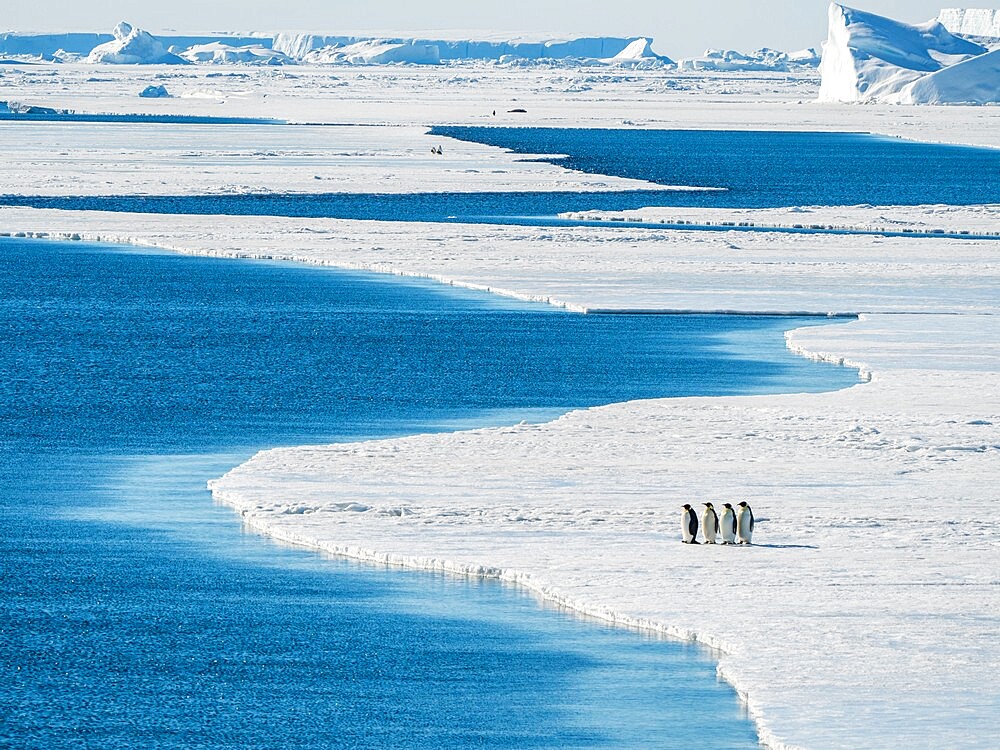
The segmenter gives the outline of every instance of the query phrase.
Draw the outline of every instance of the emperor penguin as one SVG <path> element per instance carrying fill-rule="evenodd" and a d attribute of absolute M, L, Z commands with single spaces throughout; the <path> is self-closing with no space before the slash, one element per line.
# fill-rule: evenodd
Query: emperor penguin
<path fill-rule="evenodd" d="M 696 539 L 698 528 L 698 520 L 696 512 L 689 504 L 684 504 L 681 520 L 682 534 L 683 542 L 689 544 L 698 544 Z"/>
<path fill-rule="evenodd" d="M 716 544 L 716 539 L 719 529 L 719 520 L 717 515 L 711 502 L 702 503 L 705 507 L 702 518 L 703 530 L 704 537 L 707 544 Z"/>
<path fill-rule="evenodd" d="M 725 503 L 720 522 L 722 538 L 722 544 L 735 544 L 737 535 L 737 524 L 735 511 L 730 503 Z"/>
<path fill-rule="evenodd" d="M 737 534 L 740 544 L 751 544 L 751 540 L 754 527 L 754 518 L 751 507 L 744 501 L 738 504 L 739 508 L 737 512 Z"/>

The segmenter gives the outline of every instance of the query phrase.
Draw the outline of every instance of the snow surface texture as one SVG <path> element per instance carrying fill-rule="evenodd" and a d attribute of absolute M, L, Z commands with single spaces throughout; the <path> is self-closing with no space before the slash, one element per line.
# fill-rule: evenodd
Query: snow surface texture
<path fill-rule="evenodd" d="M 903 104 L 983 104 L 1000 102 L 1000 50 L 992 51 L 981 45 L 950 33 L 939 21 L 913 26 L 834 3 L 829 8 L 829 37 L 823 48 L 820 101 L 859 102 L 876 101 Z"/>
<path fill-rule="evenodd" d="M 952 33 L 967 36 L 979 37 L 985 39 L 1000 39 L 1000 9 L 943 9 L 938 16 L 938 21 Z"/>
<path fill-rule="evenodd" d="M 1000 331 L 996 318 L 1000 276 L 995 243 L 972 240 L 721 236 L 615 227 L 586 229 L 483 227 L 255 218 L 136 216 L 0 208 L 0 226 L 7 231 L 138 242 L 217 256 L 272 257 L 430 277 L 580 309 L 873 310 L 862 321 L 794 331 L 788 345 L 805 355 L 862 367 L 872 382 L 832 394 L 642 401 L 575 412 L 551 423 L 353 444 L 268 450 L 213 484 L 215 496 L 237 508 L 248 526 L 286 541 L 378 562 L 495 577 L 519 583 L 557 602 L 621 624 L 647 627 L 717 647 L 720 673 L 744 695 L 766 742 L 773 747 L 990 747 L 1000 728 L 1000 694 L 994 676 L 1000 662 L 992 646 L 1000 603 L 1000 505 L 994 491 L 1000 476 Z M 759 516 L 755 547 L 740 550 L 678 544 L 678 508 L 682 502 L 747 498 Z M 987 209 L 907 208 L 912 216 L 949 213 L 955 226 Z M 835 210 L 855 224 L 867 220 L 872 208 Z"/>
<path fill-rule="evenodd" d="M 569 171 L 547 163 L 522 160 L 501 149 L 447 139 L 428 139 L 425 127 L 341 127 L 266 125 L 226 128 L 210 125 L 162 125 L 38 122 L 1 124 L 7 169 L 0 171 L 0 194 L 67 195 L 150 194 L 232 194 L 256 192 L 307 193 L 360 192 L 396 193 L 426 191 L 450 192 L 587 190 L 592 191 L 661 189 L 651 183 Z M 71 139 L 74 145 L 74 159 L 63 156 Z M 442 155 L 431 155 L 429 145 L 443 145 Z"/>

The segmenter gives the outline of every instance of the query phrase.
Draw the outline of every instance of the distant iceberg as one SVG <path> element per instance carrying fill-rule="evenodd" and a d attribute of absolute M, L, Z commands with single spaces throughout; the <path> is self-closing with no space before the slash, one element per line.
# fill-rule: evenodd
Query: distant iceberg
<path fill-rule="evenodd" d="M 582 62 L 621 65 L 672 65 L 671 59 L 653 51 L 651 38 L 645 37 L 561 37 L 543 34 L 516 36 L 477 34 L 470 32 L 441 32 L 439 36 L 416 36 L 330 35 L 285 32 L 274 34 L 153 35 L 122 21 L 111 34 L 35 34 L 10 32 L 0 34 L 0 55 L 45 59 L 82 59 L 90 63 L 131 64 L 157 64 L 170 63 L 275 65 L 280 64 L 433 64 L 468 61 L 507 63 L 516 60 L 570 65 Z"/>
<path fill-rule="evenodd" d="M 819 63 L 815 50 L 807 49 L 791 54 L 768 48 L 745 53 L 734 50 L 723 50 L 709 49 L 700 57 L 685 58 L 678 61 L 678 69 L 686 71 L 769 71 L 784 72 L 793 66 L 812 67 Z"/>
<path fill-rule="evenodd" d="M 392 40 L 372 39 L 345 45 L 333 44 L 306 52 L 301 59 L 304 63 L 319 64 L 351 64 L 358 65 L 399 63 L 412 64 L 438 64 L 441 60 L 439 48 L 435 45 Z"/>
<path fill-rule="evenodd" d="M 140 92 L 138 96 L 141 98 L 169 98 L 171 96 L 165 86 L 161 85 L 149 85 Z"/>
<path fill-rule="evenodd" d="M 664 65 L 671 65 L 675 63 L 669 58 L 655 53 L 652 48 L 652 40 L 647 38 L 639 38 L 629 44 L 620 52 L 610 59 L 610 64 L 625 65 L 631 65 L 654 62 Z"/>
<path fill-rule="evenodd" d="M 652 51 L 650 39 L 641 37 L 581 37 L 553 38 L 542 35 L 518 37 L 479 38 L 472 32 L 458 32 L 437 37 L 406 36 L 380 38 L 345 35 L 326 35 L 291 33 L 279 33 L 274 38 L 272 47 L 294 58 L 308 62 L 345 62 L 344 49 L 353 48 L 346 56 L 360 55 L 360 62 L 366 62 L 387 52 L 393 59 L 388 62 L 501 61 L 506 62 L 513 59 L 534 60 L 557 60 L 588 59 L 609 61 L 615 59 L 626 60 L 661 58 Z M 386 47 L 384 52 L 370 54 L 365 48 Z M 436 56 L 430 48 L 437 48 Z"/>
<path fill-rule="evenodd" d="M 122 21 L 113 30 L 114 40 L 97 46 L 90 53 L 87 59 L 88 63 L 121 64 L 185 64 L 187 61 L 170 52 L 164 44 L 147 32 Z"/>
<path fill-rule="evenodd" d="M 213 42 L 207 44 L 195 45 L 183 50 L 173 46 L 179 56 L 192 63 L 231 64 L 236 63 L 256 65 L 282 65 L 296 62 L 283 53 L 260 45 L 234 46 L 220 42 Z"/>
<path fill-rule="evenodd" d="M 822 80 L 819 100 L 830 102 L 878 102 L 902 104 L 983 104 L 1000 102 L 1000 50 L 990 51 L 987 47 L 951 32 L 937 20 L 918 25 L 910 25 L 834 3 L 829 8 L 829 37 L 824 46 L 821 66 Z"/>

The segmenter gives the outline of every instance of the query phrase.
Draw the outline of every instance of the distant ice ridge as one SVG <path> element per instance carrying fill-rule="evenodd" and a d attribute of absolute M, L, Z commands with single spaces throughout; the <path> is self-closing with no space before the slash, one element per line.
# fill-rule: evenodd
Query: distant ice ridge
<path fill-rule="evenodd" d="M 734 50 L 721 50 L 707 49 L 702 57 L 685 58 L 678 61 L 678 69 L 688 71 L 787 71 L 794 66 L 816 67 L 820 61 L 819 55 L 815 49 L 810 48 L 791 53 L 765 48 L 751 52 L 741 52 Z"/>
<path fill-rule="evenodd" d="M 664 64 L 673 64 L 670 59 L 653 51 L 651 38 L 634 38 L 591 37 L 558 39 L 532 38 L 497 39 L 446 39 L 424 38 L 368 39 L 346 36 L 322 36 L 310 34 L 278 34 L 274 40 L 274 48 L 304 62 L 321 63 L 339 63 L 346 62 L 358 64 L 397 62 L 435 64 L 444 61 L 473 60 L 504 63 L 535 61 L 598 60 L 613 64 L 625 64 L 654 61 Z"/>
<path fill-rule="evenodd" d="M 52 61 L 85 59 L 89 63 L 131 64 L 192 63 L 227 64 L 385 64 L 390 63 L 437 64 L 443 61 L 475 60 L 488 62 L 585 60 L 624 65 L 642 63 L 673 64 L 670 59 L 653 51 L 651 38 L 641 37 L 551 37 L 541 36 L 481 39 L 454 37 L 383 37 L 355 35 L 320 35 L 308 33 L 190 36 L 154 36 L 123 21 L 110 34 L 0 34 L 0 56 L 34 57 Z"/>
<path fill-rule="evenodd" d="M 910 25 L 834 3 L 829 8 L 829 36 L 823 47 L 820 101 L 855 102 L 878 102 L 902 104 L 983 104 L 1000 102 L 1000 48 L 990 51 L 987 47 L 952 33 L 939 21 Z"/>

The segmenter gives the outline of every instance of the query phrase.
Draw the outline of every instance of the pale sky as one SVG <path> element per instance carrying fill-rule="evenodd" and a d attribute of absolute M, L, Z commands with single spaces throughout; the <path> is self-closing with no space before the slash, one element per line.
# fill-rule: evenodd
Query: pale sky
<path fill-rule="evenodd" d="M 181 32 L 218 31 L 274 31 L 287 30 L 338 33 L 350 31 L 425 31 L 437 29 L 465 29 L 485 31 L 569 32 L 590 35 L 623 36 L 653 36 L 655 51 L 675 58 L 700 54 L 707 47 L 750 50 L 765 46 L 791 51 L 818 44 L 825 39 L 828 0 L 612 0 L 578 0 L 572 3 L 553 0 L 368 0 L 76 0 L 40 0 L 36 2 L 5 2 L 0 18 L 3 30 L 26 31 L 108 31 L 121 19 L 153 32 L 171 29 Z M 865 0 L 852 6 L 909 22 L 921 22 L 937 16 L 941 0 Z"/>

